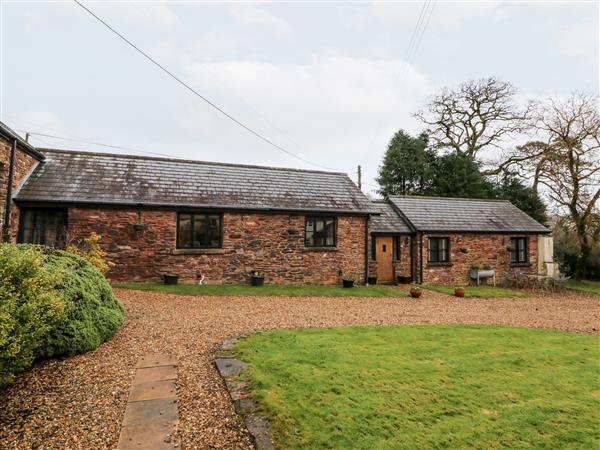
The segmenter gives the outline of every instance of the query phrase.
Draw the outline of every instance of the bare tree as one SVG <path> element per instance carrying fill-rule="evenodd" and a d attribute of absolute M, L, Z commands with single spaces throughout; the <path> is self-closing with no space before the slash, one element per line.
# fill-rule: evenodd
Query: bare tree
<path fill-rule="evenodd" d="M 474 158 L 480 150 L 486 147 L 499 148 L 500 141 L 513 134 L 521 132 L 527 127 L 530 107 L 519 108 L 515 102 L 516 90 L 512 84 L 491 77 L 463 83 L 455 89 L 444 88 L 440 93 L 432 98 L 423 110 L 416 113 L 415 117 L 427 126 L 431 144 L 436 148 L 447 148 Z"/>
<path fill-rule="evenodd" d="M 598 108 L 598 98 L 582 94 L 575 94 L 565 100 L 559 101 L 550 99 L 538 106 L 535 123 L 535 127 L 540 135 L 545 136 L 547 140 L 531 142 L 517 148 L 509 165 L 513 164 L 533 175 L 534 187 L 543 186 L 547 194 L 558 207 L 567 211 L 576 231 L 580 251 L 575 270 L 576 279 L 583 277 L 594 239 L 599 235 L 597 203 L 600 197 L 600 114 Z"/>

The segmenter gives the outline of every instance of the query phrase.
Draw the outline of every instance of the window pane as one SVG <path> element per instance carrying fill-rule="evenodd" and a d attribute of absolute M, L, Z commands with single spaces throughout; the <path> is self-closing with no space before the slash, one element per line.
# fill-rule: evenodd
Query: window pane
<path fill-rule="evenodd" d="M 447 262 L 449 261 L 448 254 L 448 238 L 440 238 L 439 241 L 439 261 L 442 262 Z"/>
<path fill-rule="evenodd" d="M 442 250 L 446 250 L 447 248 L 447 239 L 445 238 L 441 238 L 438 240 L 439 246 L 439 248 Z"/>
<path fill-rule="evenodd" d="M 207 247 L 219 247 L 221 239 L 220 236 L 221 227 L 220 226 L 220 215 L 209 215 L 208 218 L 209 223 L 208 242 Z"/>
<path fill-rule="evenodd" d="M 35 209 L 31 210 L 25 210 L 21 212 L 20 220 L 21 234 L 21 242 L 28 243 L 42 244 L 50 246 L 57 246 L 64 245 L 66 216 L 66 211 L 62 210 Z"/>
<path fill-rule="evenodd" d="M 335 223 L 334 219 L 326 219 L 325 222 L 325 228 L 324 232 L 325 236 L 325 245 L 328 246 L 334 246 L 335 227 Z"/>
<path fill-rule="evenodd" d="M 327 246 L 331 247 L 335 246 L 335 218 L 327 217 L 306 217 L 305 240 L 305 246 L 316 246 L 314 247 Z"/>
<path fill-rule="evenodd" d="M 191 247 L 191 215 L 187 214 L 180 214 L 178 222 L 178 246 L 183 248 L 187 248 Z"/>
<path fill-rule="evenodd" d="M 34 212 L 30 210 L 24 210 L 26 211 L 22 211 L 21 218 L 20 217 L 21 223 L 24 229 L 29 229 L 33 228 L 34 224 L 33 220 L 34 218 Z"/>
<path fill-rule="evenodd" d="M 51 246 L 55 246 L 57 242 L 60 228 L 60 223 L 62 218 L 60 213 L 55 211 L 50 211 L 45 214 L 43 230 L 41 232 L 42 236 L 42 240 L 45 245 Z"/>
<path fill-rule="evenodd" d="M 202 247 L 206 247 L 206 227 L 207 225 L 206 220 L 206 216 L 194 214 L 193 227 L 194 228 L 193 235 L 193 241 L 192 246 L 196 248 Z"/>
<path fill-rule="evenodd" d="M 518 239 L 514 238 L 511 238 L 511 245 L 510 243 L 511 251 L 511 262 L 517 262 L 517 258 L 518 250 L 517 245 L 518 247 Z"/>
<path fill-rule="evenodd" d="M 305 234 L 305 245 L 308 246 L 314 246 L 314 241 L 313 232 L 307 230 Z"/>
<path fill-rule="evenodd" d="M 432 262 L 437 262 L 438 260 L 438 244 L 436 239 L 430 237 L 429 242 L 429 261 Z"/>

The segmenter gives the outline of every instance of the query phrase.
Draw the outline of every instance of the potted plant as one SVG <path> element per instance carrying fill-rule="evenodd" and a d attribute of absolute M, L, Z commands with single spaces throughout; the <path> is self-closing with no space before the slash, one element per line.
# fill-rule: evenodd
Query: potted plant
<path fill-rule="evenodd" d="M 146 229 L 147 229 L 148 225 L 142 221 L 142 215 L 141 211 L 138 211 L 137 216 L 137 220 L 133 225 L 134 230 L 138 231 L 142 231 Z"/>
<path fill-rule="evenodd" d="M 174 285 L 178 284 L 178 275 L 166 274 L 164 276 L 164 284 L 167 285 Z"/>
<path fill-rule="evenodd" d="M 347 274 L 342 276 L 342 283 L 344 288 L 352 288 L 354 285 L 355 277 L 351 275 Z"/>
<path fill-rule="evenodd" d="M 464 287 L 455 287 L 454 291 L 454 295 L 457 297 L 464 297 L 465 295 L 465 291 Z"/>
<path fill-rule="evenodd" d="M 377 283 L 377 276 L 369 276 L 368 279 L 368 284 L 371 285 L 376 285 Z"/>
<path fill-rule="evenodd" d="M 410 293 L 411 297 L 416 298 L 420 298 L 420 297 L 422 294 L 422 289 L 420 286 L 416 285 L 412 285 L 410 289 Z"/>
<path fill-rule="evenodd" d="M 263 286 L 264 282 L 264 275 L 257 271 L 253 271 L 252 274 L 251 281 L 251 285 L 257 287 Z"/>

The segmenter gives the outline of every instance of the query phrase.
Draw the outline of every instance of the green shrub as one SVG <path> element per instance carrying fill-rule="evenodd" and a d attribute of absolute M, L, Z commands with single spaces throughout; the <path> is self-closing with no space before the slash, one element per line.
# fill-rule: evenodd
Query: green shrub
<path fill-rule="evenodd" d="M 47 265 L 52 272 L 59 274 L 61 281 L 55 287 L 57 291 L 61 293 L 65 302 L 64 319 L 49 334 L 47 345 L 43 352 L 43 356 L 68 356 L 92 350 L 111 337 L 122 325 L 124 317 L 124 308 L 114 295 L 111 286 L 97 268 L 81 257 L 67 252 L 47 248 L 45 252 L 48 258 Z"/>
<path fill-rule="evenodd" d="M 42 246 L 0 244 L 0 385 L 10 382 L 14 374 L 29 367 L 36 358 L 55 356 L 69 356 L 94 349 L 114 334 L 123 323 L 124 308 L 114 295 L 108 282 L 96 268 L 80 256 Z"/>
<path fill-rule="evenodd" d="M 11 381 L 16 373 L 27 369 L 38 355 L 50 330 L 63 320 L 64 302 L 60 293 L 53 288 L 60 280 L 59 275 L 51 271 L 45 266 L 46 258 L 36 247 L 27 247 L 0 243 L 0 386 Z"/>

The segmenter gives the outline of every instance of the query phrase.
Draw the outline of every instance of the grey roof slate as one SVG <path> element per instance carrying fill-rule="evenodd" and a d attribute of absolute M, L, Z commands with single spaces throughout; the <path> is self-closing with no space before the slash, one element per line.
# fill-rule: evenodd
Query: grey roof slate
<path fill-rule="evenodd" d="M 548 233 L 550 230 L 533 219 L 508 201 L 504 200 L 494 200 L 409 196 L 396 196 L 389 199 L 404 215 L 407 220 L 419 231 L 444 232 L 450 231 L 479 232 Z"/>
<path fill-rule="evenodd" d="M 384 200 L 375 200 L 373 203 L 374 207 L 378 209 L 381 213 L 381 215 L 373 216 L 371 220 L 371 232 L 376 233 L 411 233 L 412 231 L 405 221 L 403 220 L 390 203 Z"/>
<path fill-rule="evenodd" d="M 40 163 L 16 195 L 15 201 L 45 202 L 166 206 L 212 207 L 251 210 L 282 210 L 363 213 L 373 212 L 373 205 L 345 174 L 341 173 L 206 162 L 137 156 L 44 149 L 40 149 L 46 156 L 45 162 Z"/>

